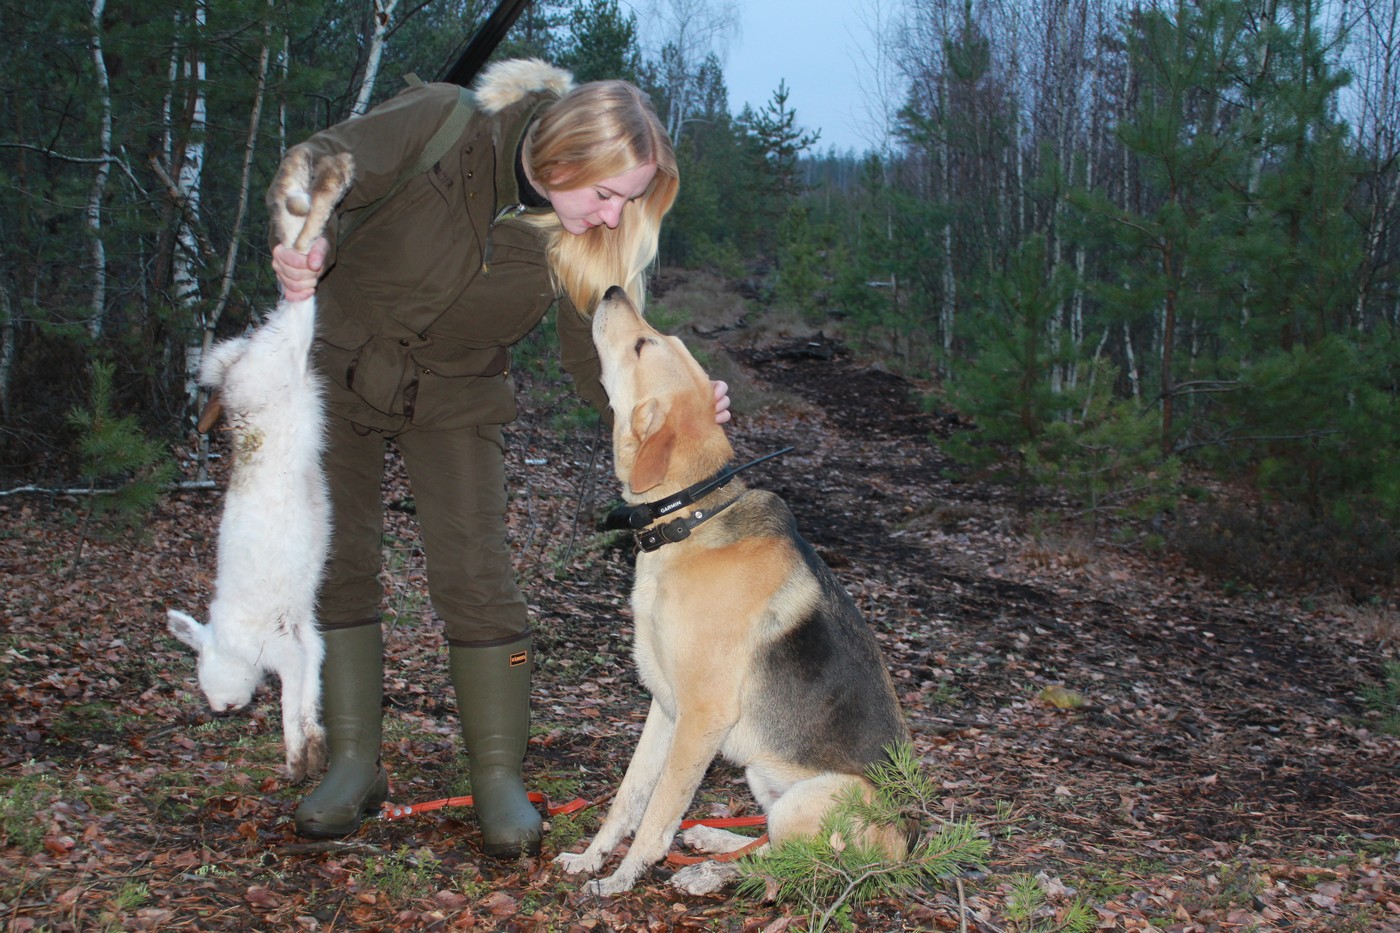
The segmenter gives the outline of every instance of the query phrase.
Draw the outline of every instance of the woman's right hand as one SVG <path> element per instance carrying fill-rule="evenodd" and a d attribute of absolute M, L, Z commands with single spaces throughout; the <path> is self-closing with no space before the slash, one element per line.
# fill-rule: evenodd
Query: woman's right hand
<path fill-rule="evenodd" d="M 303 254 L 281 244 L 274 246 L 272 252 L 272 266 L 281 287 L 283 298 L 289 301 L 300 301 L 313 297 L 329 250 L 329 242 L 324 236 L 314 241 L 307 253 Z"/>

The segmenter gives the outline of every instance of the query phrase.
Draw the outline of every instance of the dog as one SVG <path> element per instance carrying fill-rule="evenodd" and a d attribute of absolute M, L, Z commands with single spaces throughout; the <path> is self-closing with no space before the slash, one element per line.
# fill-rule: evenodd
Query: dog
<path fill-rule="evenodd" d="M 624 892 L 668 850 L 684 813 L 716 754 L 744 768 L 754 797 L 766 813 L 770 843 L 815 835 L 838 796 L 853 786 L 868 794 L 867 766 L 885 758 L 888 747 L 909 740 L 909 732 L 876 640 L 847 592 L 800 534 L 783 499 L 734 479 L 712 489 L 708 479 L 724 476 L 733 451 L 714 415 L 711 381 L 680 340 L 651 328 L 621 288 L 612 287 L 595 311 L 591 329 L 612 411 L 615 468 L 640 544 L 631 601 L 635 626 L 634 659 L 652 699 L 643 732 L 613 803 L 598 833 L 584 851 L 555 859 L 569 873 L 597 873 L 615 847 L 631 834 L 633 843 L 610 876 L 589 882 L 587 890 L 604 896 Z M 689 894 L 710 893 L 738 874 L 732 863 L 711 860 L 685 867 L 671 881 Z M 696 826 L 683 841 L 708 852 L 732 851 L 753 840 Z M 867 839 L 895 860 L 908 855 L 904 827 L 866 827 Z"/>
<path fill-rule="evenodd" d="M 298 781 L 325 766 L 325 739 L 319 711 L 324 647 L 315 622 L 315 600 L 330 542 L 330 501 L 321 465 L 325 425 L 323 391 L 311 362 L 316 310 L 314 297 L 299 301 L 281 301 L 254 333 L 219 342 L 207 351 L 200 367 L 200 383 L 215 392 L 199 423 L 206 432 L 223 412 L 233 434 L 233 468 L 219 527 L 215 589 L 207 626 L 180 610 L 167 610 L 168 631 L 198 653 L 198 682 L 214 712 L 245 707 L 268 671 L 276 673 L 281 685 L 282 726 L 289 777 Z M 333 209 L 352 184 L 354 165 L 349 154 L 325 157 L 314 163 L 304 149 L 291 149 L 267 195 L 272 225 L 280 242 L 304 253 L 322 233 Z"/>

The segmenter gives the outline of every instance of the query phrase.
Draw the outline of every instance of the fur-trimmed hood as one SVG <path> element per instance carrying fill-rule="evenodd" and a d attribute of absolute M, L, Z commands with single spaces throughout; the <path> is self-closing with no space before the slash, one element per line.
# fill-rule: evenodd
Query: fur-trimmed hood
<path fill-rule="evenodd" d="M 570 73 L 538 59 L 509 59 L 492 64 L 480 75 L 472 90 L 481 109 L 488 113 L 495 113 L 505 109 L 533 92 L 548 90 L 561 97 L 574 87 L 574 79 Z"/>

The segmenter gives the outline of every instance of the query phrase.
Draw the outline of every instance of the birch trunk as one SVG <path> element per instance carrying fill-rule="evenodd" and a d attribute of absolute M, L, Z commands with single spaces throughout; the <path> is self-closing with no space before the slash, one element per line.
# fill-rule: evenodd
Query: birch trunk
<path fill-rule="evenodd" d="M 268 0 L 268 17 L 264 25 L 264 37 L 259 55 L 254 96 L 247 129 L 240 177 L 239 192 L 229 245 L 224 260 L 219 293 L 210 316 L 209 324 L 205 332 L 203 347 L 207 349 L 211 343 L 217 325 L 227 307 L 234 283 L 241 239 L 250 204 L 253 166 L 258 142 L 261 113 L 265 103 L 271 55 L 272 24 L 271 17 L 275 0 Z"/>
<path fill-rule="evenodd" d="M 1257 212 L 1256 204 L 1267 154 L 1262 139 L 1265 116 L 1262 112 L 1262 95 L 1257 95 L 1250 91 L 1249 108 L 1254 125 L 1254 136 L 1250 141 L 1256 150 L 1251 160 L 1247 181 L 1245 215 L 1246 228 L 1250 227 Z M 1256 50 L 1254 80 L 1250 83 L 1249 88 L 1262 87 L 1271 64 L 1272 43 L 1265 41 Z M 1243 280 L 1240 307 L 1241 328 L 1246 329 L 1251 316 L 1251 299 L 1253 284 L 1246 269 Z M 1277 14 L 1277 0 L 1269 0 L 1260 11 L 1260 34 L 1267 37 L 1270 33 Z"/>
<path fill-rule="evenodd" d="M 1351 98 L 1356 109 L 1351 121 L 1356 127 L 1356 138 L 1365 140 L 1369 153 L 1369 173 L 1373 187 L 1365 233 L 1365 252 L 1354 312 L 1355 325 L 1359 330 L 1367 328 L 1367 308 L 1378 272 L 1385 264 L 1386 243 L 1390 240 L 1400 196 L 1400 184 L 1393 167 L 1400 158 L 1400 4 L 1371 1 L 1362 3 L 1360 12 L 1354 22 L 1352 47 L 1358 50 L 1351 69 L 1357 77 L 1356 92 Z M 1379 310 L 1379 319 L 1394 327 L 1400 324 L 1400 302 L 1391 299 L 1388 307 Z"/>
<path fill-rule="evenodd" d="M 652 48 L 652 54 L 662 66 L 668 99 L 666 126 L 673 143 L 678 146 L 684 129 L 691 118 L 696 99 L 696 86 L 703 63 L 711 53 L 722 63 L 727 56 L 728 43 L 739 31 L 739 6 L 732 0 L 650 0 L 638 19 L 646 28 L 644 39 Z M 754 104 L 756 111 L 762 104 Z"/>
<path fill-rule="evenodd" d="M 1125 367 L 1129 378 L 1131 397 L 1136 400 L 1140 400 L 1142 396 L 1141 377 L 1133 346 L 1130 326 L 1125 321 L 1122 326 L 1123 334 L 1123 349 L 1125 361 Z"/>
<path fill-rule="evenodd" d="M 199 270 L 203 263 L 197 230 L 202 222 L 202 188 L 207 122 L 207 106 L 204 94 L 206 64 L 197 50 L 203 43 L 195 43 L 182 52 L 178 48 L 172 57 L 170 72 L 171 92 L 167 97 L 167 161 L 178 168 L 175 179 L 176 197 L 181 208 L 172 260 L 172 287 L 176 306 L 184 320 L 192 321 L 199 330 L 209 330 L 209 322 L 202 319 Z M 186 352 L 186 393 L 192 408 L 197 402 L 199 391 L 197 376 L 203 347 L 192 346 Z M 186 93 L 189 97 L 189 125 L 183 129 L 183 142 L 176 141 L 174 100 L 182 78 L 187 87 Z M 207 10 L 203 0 L 197 0 L 194 6 L 194 28 L 196 33 L 204 32 L 207 22 Z"/>
<path fill-rule="evenodd" d="M 389 25 L 400 0 L 376 0 L 372 16 L 373 26 L 368 42 L 368 48 L 364 73 L 355 102 L 352 107 L 352 116 L 362 115 L 369 110 L 381 63 Z"/>
<path fill-rule="evenodd" d="M 11 415 L 11 385 L 13 377 L 13 367 L 16 351 L 16 330 L 14 308 L 10 290 L 5 281 L 0 281 L 0 423 L 8 423 Z"/>
<path fill-rule="evenodd" d="M 945 361 L 951 358 L 956 317 L 957 279 L 956 243 L 953 224 L 950 218 L 944 224 L 941 233 L 943 256 L 939 310 L 939 328 Z M 949 205 L 955 204 L 954 150 L 949 141 L 950 133 L 944 130 L 934 144 L 934 155 L 939 163 L 942 191 L 936 196 Z M 948 83 L 949 75 L 945 67 L 945 74 L 936 77 L 936 106 L 946 125 L 951 119 L 950 109 L 951 105 Z M 948 15 L 947 4 L 941 4 L 939 10 L 943 35 L 953 35 L 953 25 Z M 942 364 L 946 374 L 946 362 Z"/>
<path fill-rule="evenodd" d="M 239 194 L 228 247 L 224 259 L 218 296 L 207 318 L 200 343 L 191 353 L 194 372 L 213 341 L 218 324 L 228 305 L 234 282 L 243 228 L 245 224 L 251 196 L 252 173 L 271 59 L 272 22 L 275 0 L 268 0 L 268 12 L 264 24 L 264 33 L 259 56 L 253 105 L 250 112 L 239 185 Z M 197 482 L 208 480 L 208 434 L 199 438 Z M 200 389 L 193 410 L 197 413 L 207 401 L 207 393 Z"/>
<path fill-rule="evenodd" d="M 91 45 L 97 89 L 97 103 L 99 110 L 99 157 L 95 174 L 89 193 L 85 222 L 89 240 L 89 257 L 92 268 L 92 295 L 88 328 L 93 339 L 101 338 L 104 332 L 105 303 L 107 286 L 106 254 L 102 226 L 102 206 L 111 169 L 113 121 L 110 85 L 103 47 L 102 19 L 106 0 L 93 0 L 90 18 Z"/>

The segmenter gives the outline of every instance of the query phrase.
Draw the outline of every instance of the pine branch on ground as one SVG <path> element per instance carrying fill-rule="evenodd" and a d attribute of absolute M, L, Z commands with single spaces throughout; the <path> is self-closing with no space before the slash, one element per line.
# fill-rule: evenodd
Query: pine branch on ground
<path fill-rule="evenodd" d="M 872 766 L 868 772 L 876 792 L 867 795 L 854 787 L 837 802 L 816 838 L 791 840 L 771 848 L 766 854 L 742 861 L 739 893 L 807 906 L 813 913 L 809 928 L 813 933 L 826 929 L 833 919 L 855 905 L 898 894 L 984 865 L 991 849 L 987 837 L 971 819 L 940 823 L 934 811 L 939 795 L 937 786 L 922 772 L 913 748 L 907 744 L 890 748 L 889 760 Z M 937 825 L 936 831 L 923 833 L 904 860 L 890 860 L 881 849 L 865 841 L 863 829 L 875 827 L 907 827 L 911 825 Z"/>

